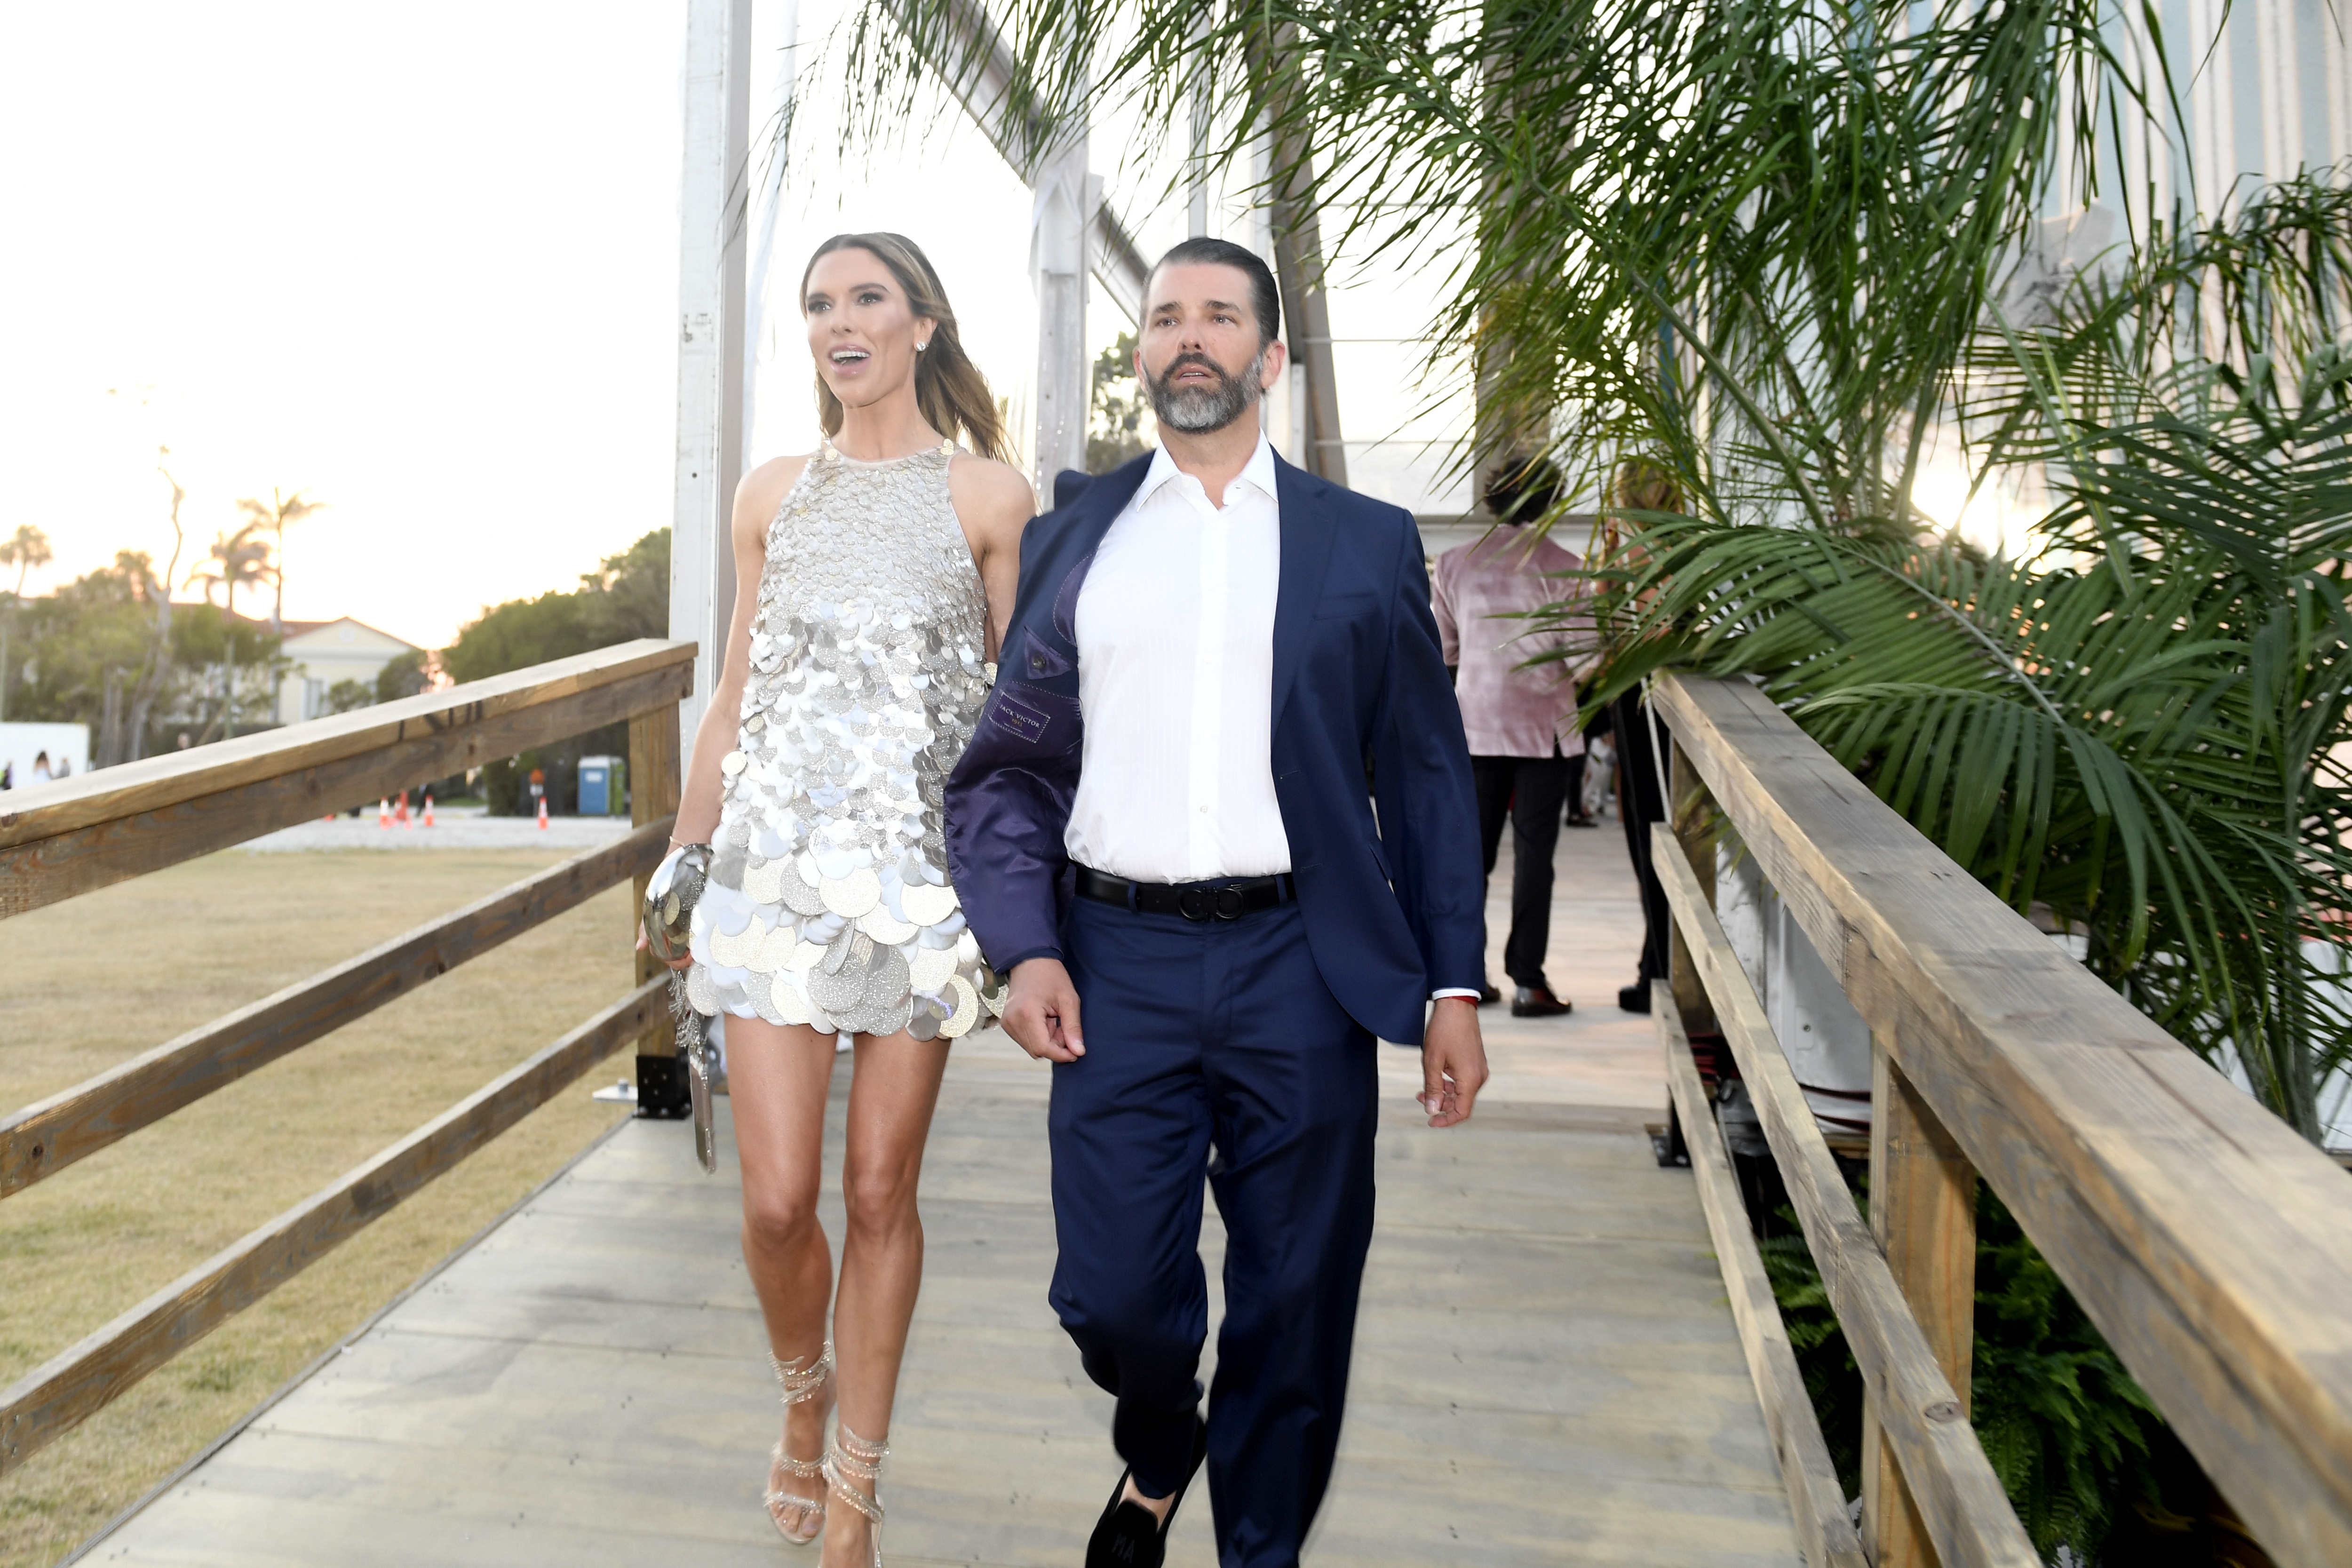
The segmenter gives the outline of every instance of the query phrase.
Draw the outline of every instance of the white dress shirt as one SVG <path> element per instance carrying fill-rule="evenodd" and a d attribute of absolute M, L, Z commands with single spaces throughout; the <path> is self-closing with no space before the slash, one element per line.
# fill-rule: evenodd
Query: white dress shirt
<path fill-rule="evenodd" d="M 1139 488 L 1105 534 L 1080 593 L 1075 616 L 1084 733 L 1081 775 L 1066 833 L 1066 848 L 1075 862 L 1122 878 L 1161 884 L 1289 871 L 1290 849 L 1273 784 L 1270 756 L 1274 626 L 1280 563 L 1280 533 L 1274 452 L 1264 437 L 1218 503 L 1159 448 Z"/>
<path fill-rule="evenodd" d="M 1171 883 L 1286 873 L 1292 859 L 1270 769 L 1273 639 L 1280 563 L 1279 510 L 1273 450 L 1264 437 L 1219 504 L 1212 504 L 1202 483 L 1158 448 L 1138 490 L 1104 535 L 1080 593 L 1076 616 L 1081 710 L 1085 717 L 1081 775 L 1066 832 L 1065 847 L 1075 863 L 1135 881 Z M 1431 994 L 1477 999 L 1475 991 L 1441 989 Z"/>

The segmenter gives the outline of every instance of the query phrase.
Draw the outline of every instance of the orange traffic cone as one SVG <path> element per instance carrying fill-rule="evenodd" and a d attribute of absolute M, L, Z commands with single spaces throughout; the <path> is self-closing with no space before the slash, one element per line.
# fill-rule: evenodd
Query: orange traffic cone
<path fill-rule="evenodd" d="M 379 829 L 389 829 L 391 823 L 388 799 L 380 797 L 379 807 Z"/>
<path fill-rule="evenodd" d="M 538 804 L 538 826 L 542 832 L 549 828 L 548 812 L 545 797 L 541 796 Z"/>
<path fill-rule="evenodd" d="M 434 799 L 428 791 L 424 798 L 423 826 L 430 829 L 434 825 Z"/>
<path fill-rule="evenodd" d="M 395 819 L 404 829 L 411 829 L 415 826 L 409 810 L 407 791 L 404 790 L 399 794 L 395 809 Z"/>

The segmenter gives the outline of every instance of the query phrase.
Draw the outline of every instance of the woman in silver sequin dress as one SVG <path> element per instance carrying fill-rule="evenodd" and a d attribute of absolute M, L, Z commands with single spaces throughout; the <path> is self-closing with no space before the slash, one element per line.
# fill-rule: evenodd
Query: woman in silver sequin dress
<path fill-rule="evenodd" d="M 971 736 L 1016 584 L 1020 534 L 1034 506 L 1028 482 L 1005 463 L 995 402 L 963 351 L 936 272 L 910 240 L 875 233 L 837 237 L 819 248 L 803 277 L 803 301 L 826 438 L 813 457 L 772 460 L 744 479 L 732 520 L 740 587 L 724 663 L 687 772 L 677 839 L 712 845 L 710 882 L 695 910 L 688 994 L 698 1011 L 726 1015 L 728 1071 L 745 1194 L 743 1252 L 761 1300 L 786 1414 L 763 1500 L 784 1538 L 803 1544 L 824 1530 L 826 1565 L 879 1563 L 877 1482 L 923 1255 L 916 1182 L 950 1040 L 991 1022 L 1003 991 L 964 928 L 940 837 L 940 785 Z M 843 1183 L 847 1213 L 831 1342 L 825 1333 L 833 1257 L 814 1214 L 835 1031 L 856 1037 Z M 838 1430 L 824 1441 L 837 1383 Z M 949 438 L 960 427 L 977 457 Z"/>

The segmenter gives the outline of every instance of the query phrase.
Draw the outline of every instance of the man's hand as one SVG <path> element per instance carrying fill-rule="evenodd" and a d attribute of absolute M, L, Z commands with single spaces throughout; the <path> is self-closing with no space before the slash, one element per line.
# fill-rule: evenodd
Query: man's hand
<path fill-rule="evenodd" d="M 1489 1077 L 1474 999 L 1457 996 L 1436 999 L 1425 1028 L 1423 1053 L 1424 1090 L 1417 1099 L 1430 1117 L 1428 1125 L 1434 1128 L 1449 1127 L 1470 1119 L 1475 1097 Z"/>
<path fill-rule="evenodd" d="M 1059 959 L 1038 957 L 1015 964 L 1010 978 L 1010 996 L 1001 1020 L 1010 1036 L 1032 1057 L 1066 1064 L 1085 1055 L 1080 1021 L 1080 1001 L 1065 966 Z"/>

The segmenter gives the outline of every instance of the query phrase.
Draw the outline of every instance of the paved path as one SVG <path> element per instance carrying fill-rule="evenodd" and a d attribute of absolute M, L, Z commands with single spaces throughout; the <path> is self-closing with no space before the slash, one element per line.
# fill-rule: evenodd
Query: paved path
<path fill-rule="evenodd" d="M 382 826 L 373 807 L 357 816 L 341 816 L 302 823 L 251 840 L 241 847 L 249 853 L 353 850 L 403 852 L 532 848 L 577 852 L 625 837 L 633 827 L 627 816 L 551 816 L 543 826 L 533 816 L 490 816 L 480 806 L 437 809 L 434 826 L 423 827 L 420 816 L 406 825 Z"/>
<path fill-rule="evenodd" d="M 1411 1054 L 1384 1047 L 1387 1097 L 1379 1146 L 1380 1207 L 1340 1465 L 1307 1559 L 1310 1564 L 1594 1564 L 1722 1568 L 1798 1563 L 1784 1500 L 1688 1174 L 1654 1166 L 1640 1123 L 1663 1103 L 1647 1023 L 1615 1012 L 1612 993 L 1631 974 L 1621 839 L 1580 833 L 1567 843 L 1554 983 L 1580 1004 L 1572 1020 L 1494 1025 L 1499 1091 L 1468 1129 L 1433 1133 L 1412 1114 Z M 755 1502 L 776 1418 L 755 1307 L 737 1249 L 731 1153 L 713 1179 L 693 1168 L 683 1125 L 629 1122 L 89 1553 L 94 1563 L 265 1565 L 773 1563 L 786 1558 Z M 930 1250 L 893 1437 L 887 1548 L 893 1563 L 1074 1565 L 1118 1467 L 1108 1447 L 1108 1403 L 1087 1384 L 1042 1298 L 1053 1255 L 1041 1072 L 997 1037 L 957 1047 L 929 1155 L 923 1201 Z M 1180 1517 L 1171 1563 L 1202 1568 L 1214 1562 L 1205 1506 Z M 1220 1238 L 1212 1205 L 1205 1244 L 1213 1289 Z M 833 1095 L 835 1147 L 848 1071 Z"/>

